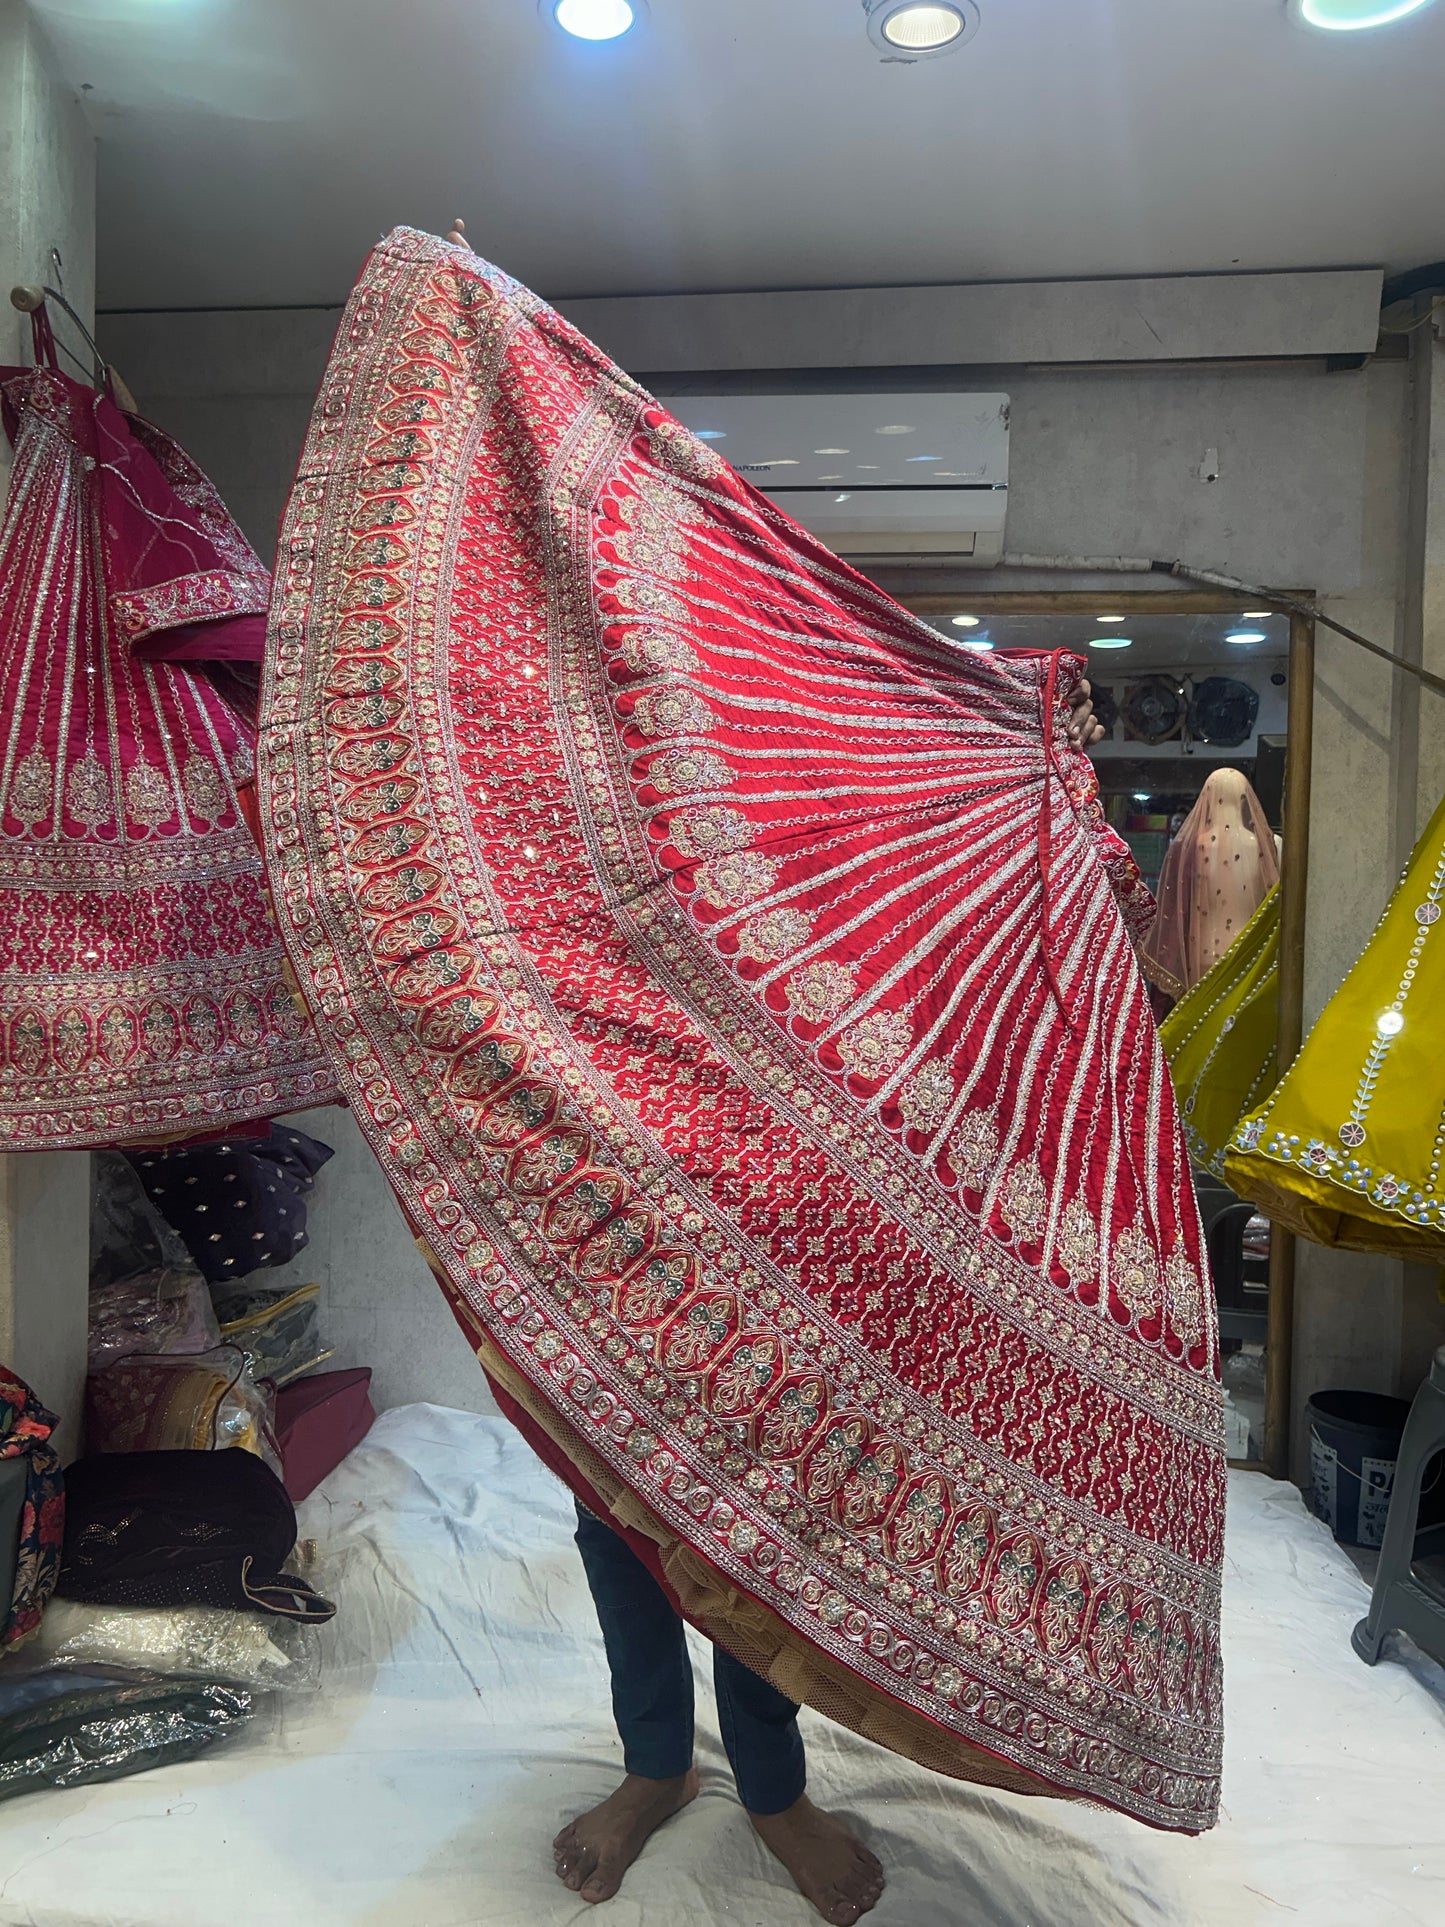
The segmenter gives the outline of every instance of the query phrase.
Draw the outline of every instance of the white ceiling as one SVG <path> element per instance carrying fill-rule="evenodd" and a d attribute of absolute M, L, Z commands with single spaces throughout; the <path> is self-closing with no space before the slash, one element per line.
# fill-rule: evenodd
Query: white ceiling
<path fill-rule="evenodd" d="M 86 86 L 101 144 L 101 293 L 108 306 L 299 304 L 341 299 L 371 241 L 398 221 L 437 228 L 464 212 L 479 248 L 548 295 L 842 286 L 1381 264 L 1396 270 L 1445 257 L 1445 4 L 1377 33 L 1324 36 L 1290 26 L 1281 0 L 982 0 L 983 29 L 960 53 L 912 66 L 883 63 L 866 38 L 860 0 L 652 0 L 644 28 L 606 46 L 570 42 L 540 17 L 534 0 L 35 0 L 73 84 Z"/>

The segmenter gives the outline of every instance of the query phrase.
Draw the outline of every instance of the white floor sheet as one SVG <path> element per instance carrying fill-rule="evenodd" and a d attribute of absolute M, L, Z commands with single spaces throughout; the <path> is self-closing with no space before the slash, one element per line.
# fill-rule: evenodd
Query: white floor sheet
<path fill-rule="evenodd" d="M 0 1921 L 7 1927 L 542 1927 L 593 1920 L 608 1927 L 803 1927 L 815 1917 L 752 1835 L 731 1791 L 705 1670 L 698 1675 L 700 1800 L 654 1837 L 617 1899 L 598 1913 L 562 1889 L 551 1874 L 550 1839 L 561 1822 L 605 1795 L 621 1770 L 596 1624 L 571 1538 L 571 1501 L 502 1419 L 418 1404 L 384 1413 L 369 1439 L 302 1509 L 302 1532 L 316 1536 L 342 1611 L 326 1634 L 323 1690 L 291 1699 L 266 1742 L 92 1790 L 31 1795 L 0 1808 Z M 1423 1660 L 1363 1667 L 1348 1644 L 1367 1597 L 1359 1575 L 1288 1487 L 1241 1473 L 1231 1476 L 1226 1597 L 1228 1751 L 1223 1820 L 1205 1839 L 1168 1837 L 1101 1810 L 973 1790 L 935 1777 L 805 1713 L 814 1796 L 849 1815 L 889 1868 L 876 1927 L 1290 1927 L 1439 1927 L 1445 1920 L 1445 1673 Z"/>

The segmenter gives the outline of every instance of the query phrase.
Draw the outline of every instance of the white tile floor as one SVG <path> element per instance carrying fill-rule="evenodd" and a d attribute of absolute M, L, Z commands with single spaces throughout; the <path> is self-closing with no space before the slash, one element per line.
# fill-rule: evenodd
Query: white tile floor
<path fill-rule="evenodd" d="M 95 1790 L 30 1796 L 0 1809 L 0 1927 L 539 1927 L 590 1920 L 612 1927 L 802 1927 L 815 1918 L 752 1838 L 731 1794 L 706 1687 L 699 1689 L 704 1797 L 651 1843 L 620 1896 L 599 1915 L 555 1884 L 547 1845 L 561 1820 L 603 1796 L 619 1770 L 595 1625 L 570 1537 L 570 1502 L 502 1419 L 414 1405 L 385 1413 L 368 1441 L 303 1509 L 303 1529 L 321 1538 L 345 1609 L 328 1636 L 323 1692 L 293 1701 L 265 1742 Z M 1423 1661 L 1365 1669 L 1348 1644 L 1367 1597 L 1358 1573 L 1288 1487 L 1233 1474 L 1225 1612 L 1229 1737 L 1224 1820 L 1199 1841 L 1155 1833 L 1104 1811 L 975 1791 L 928 1775 L 806 1714 L 815 1794 L 851 1815 L 890 1868 L 890 1887 L 872 1918 L 881 1927 L 1433 1927 L 1445 1921 L 1445 1673 Z"/>

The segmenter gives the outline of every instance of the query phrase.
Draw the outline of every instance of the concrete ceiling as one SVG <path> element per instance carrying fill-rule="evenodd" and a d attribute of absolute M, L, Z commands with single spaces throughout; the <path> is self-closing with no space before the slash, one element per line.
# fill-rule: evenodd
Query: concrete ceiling
<path fill-rule="evenodd" d="M 478 248 L 548 295 L 852 286 L 1382 264 L 1394 271 L 1445 257 L 1444 3 L 1377 33 L 1326 36 L 1290 26 L 1281 0 L 982 0 L 983 29 L 960 53 L 917 65 L 884 64 L 866 38 L 860 0 L 649 0 L 650 18 L 625 40 L 593 46 L 565 39 L 525 0 L 35 0 L 70 81 L 87 92 L 101 146 L 101 301 L 109 307 L 304 304 L 341 299 L 372 240 L 398 221 L 435 228 L 464 212 Z"/>

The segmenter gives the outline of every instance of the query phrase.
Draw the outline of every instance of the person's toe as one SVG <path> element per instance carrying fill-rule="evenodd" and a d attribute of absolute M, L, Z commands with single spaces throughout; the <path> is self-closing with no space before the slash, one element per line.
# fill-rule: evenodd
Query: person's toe
<path fill-rule="evenodd" d="M 620 1888 L 621 1878 L 615 1869 L 603 1862 L 587 1879 L 580 1889 L 582 1899 L 593 1904 L 611 1899 Z"/>
<path fill-rule="evenodd" d="M 574 1824 L 570 1823 L 557 1834 L 552 1844 L 554 1852 L 559 1854 L 563 1852 L 576 1847 L 577 1841 Z"/>

